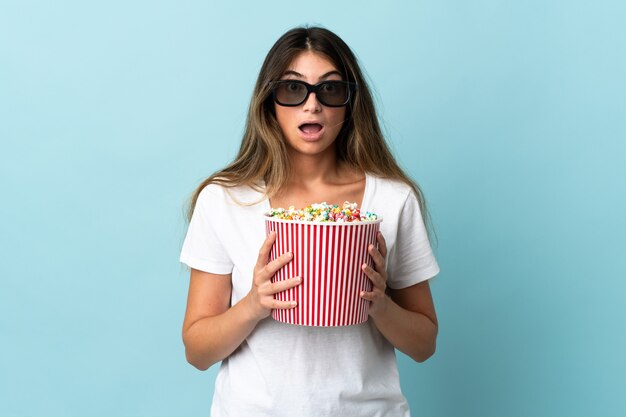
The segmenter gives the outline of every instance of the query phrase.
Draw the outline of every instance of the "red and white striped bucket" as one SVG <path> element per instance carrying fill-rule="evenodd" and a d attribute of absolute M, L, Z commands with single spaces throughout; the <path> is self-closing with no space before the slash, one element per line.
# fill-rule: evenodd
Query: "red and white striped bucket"
<path fill-rule="evenodd" d="M 291 262 L 279 270 L 273 278 L 272 283 L 298 276 L 302 277 L 302 284 L 275 295 L 276 299 L 286 301 L 296 300 L 298 305 L 294 308 L 285 310 L 274 309 L 271 313 L 275 320 L 286 323 L 309 326 L 342 326 L 362 323 L 367 320 L 370 302 L 360 297 L 361 291 L 371 291 L 373 285 L 361 268 L 363 262 L 373 267 L 373 261 L 367 250 L 370 243 L 377 246 L 376 237 L 382 219 L 369 222 L 317 222 L 285 220 L 266 218 L 266 232 L 276 231 L 276 240 L 270 254 L 271 261 L 286 252 L 292 252 L 294 256 Z"/>

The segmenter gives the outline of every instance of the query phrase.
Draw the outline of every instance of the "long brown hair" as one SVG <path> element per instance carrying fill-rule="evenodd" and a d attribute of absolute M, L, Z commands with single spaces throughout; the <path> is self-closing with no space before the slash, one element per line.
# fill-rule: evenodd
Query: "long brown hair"
<path fill-rule="evenodd" d="M 248 113 L 245 130 L 240 148 L 235 160 L 203 181 L 191 195 L 187 216 L 190 220 L 199 194 L 208 184 L 215 183 L 228 187 L 247 185 L 261 191 L 261 181 L 265 183 L 264 193 L 271 198 L 287 183 L 291 168 L 286 143 L 275 116 L 274 104 L 272 100 L 270 82 L 279 80 L 294 58 L 303 51 L 317 52 L 328 58 L 343 75 L 345 81 L 357 83 L 357 90 L 346 109 L 346 120 L 335 142 L 338 159 L 363 171 L 380 177 L 399 180 L 409 185 L 416 194 L 427 229 L 431 230 L 429 218 L 424 197 L 420 187 L 401 169 L 387 146 L 380 128 L 372 96 L 355 56 L 345 42 L 331 31 L 318 27 L 301 27 L 290 30 L 280 37 L 267 54 L 256 82 Z"/>

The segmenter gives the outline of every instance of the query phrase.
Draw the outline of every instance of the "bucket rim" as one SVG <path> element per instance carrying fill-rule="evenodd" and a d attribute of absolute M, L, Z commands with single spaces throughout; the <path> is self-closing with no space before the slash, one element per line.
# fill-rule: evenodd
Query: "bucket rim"
<path fill-rule="evenodd" d="M 279 219 L 270 217 L 264 214 L 265 221 L 268 222 L 280 223 L 293 224 L 316 225 L 326 226 L 333 227 L 331 226 L 348 227 L 363 226 L 365 225 L 378 224 L 382 222 L 384 218 L 380 217 L 376 220 L 370 221 L 346 222 L 328 222 L 316 221 L 294 220 Z"/>

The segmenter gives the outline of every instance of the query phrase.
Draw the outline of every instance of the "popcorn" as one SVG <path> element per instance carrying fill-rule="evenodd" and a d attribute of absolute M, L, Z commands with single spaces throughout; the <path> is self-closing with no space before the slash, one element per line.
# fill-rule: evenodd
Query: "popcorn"
<path fill-rule="evenodd" d="M 291 205 L 288 209 L 280 208 L 272 209 L 264 215 L 283 220 L 313 221 L 316 222 L 363 222 L 374 221 L 379 218 L 376 214 L 369 212 L 361 213 L 357 204 L 346 201 L 341 209 L 338 205 L 330 205 L 325 202 L 321 203 L 315 203 L 302 209 L 296 209 Z"/>

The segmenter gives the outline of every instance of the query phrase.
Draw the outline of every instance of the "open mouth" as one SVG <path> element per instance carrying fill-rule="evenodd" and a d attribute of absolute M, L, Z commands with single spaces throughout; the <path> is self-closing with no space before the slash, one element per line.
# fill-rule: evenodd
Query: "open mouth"
<path fill-rule="evenodd" d="M 314 134 L 318 133 L 322 130 L 323 126 L 321 124 L 315 123 L 306 123 L 299 126 L 300 131 L 307 134 Z"/>

